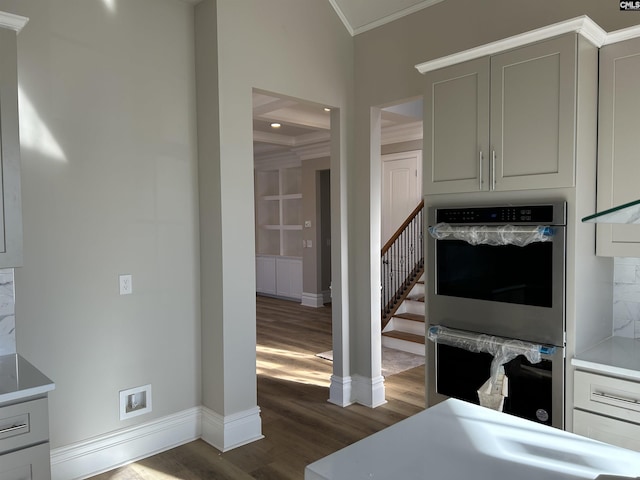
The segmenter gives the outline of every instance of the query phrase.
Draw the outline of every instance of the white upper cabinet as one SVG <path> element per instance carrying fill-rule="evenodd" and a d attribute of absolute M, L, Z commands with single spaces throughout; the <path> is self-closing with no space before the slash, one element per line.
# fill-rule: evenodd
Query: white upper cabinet
<path fill-rule="evenodd" d="M 0 28 L 0 59 L 2 66 L 0 70 L 0 163 L 1 167 L 0 200 L 0 268 L 11 267 L 17 267 L 22 265 L 22 222 L 21 199 L 20 152 L 18 118 L 17 58 L 16 31 L 6 28 Z"/>
<path fill-rule="evenodd" d="M 424 194 L 553 188 L 575 186 L 575 127 L 578 36 L 574 32 L 565 35 L 426 73 L 427 90 L 425 96 L 424 141 Z"/>
<path fill-rule="evenodd" d="M 637 129 L 640 124 L 640 38 L 635 38 L 625 41 L 603 46 L 600 52 L 600 62 L 599 105 L 597 211 L 602 211 L 640 198 L 640 136 Z M 608 256 L 627 256 L 640 257 L 640 225 L 621 225 L 597 224 L 597 255 Z"/>
<path fill-rule="evenodd" d="M 540 188 L 571 187 L 575 185 L 575 115 L 576 109 L 577 35 L 570 34 L 491 57 L 491 120 L 490 139 L 492 158 L 492 182 L 488 189 L 499 190 L 514 190 Z"/>
<path fill-rule="evenodd" d="M 482 58 L 427 73 L 427 90 L 424 100 L 424 194 L 468 192 L 488 189 L 489 113 L 489 62 L 487 58 Z"/>

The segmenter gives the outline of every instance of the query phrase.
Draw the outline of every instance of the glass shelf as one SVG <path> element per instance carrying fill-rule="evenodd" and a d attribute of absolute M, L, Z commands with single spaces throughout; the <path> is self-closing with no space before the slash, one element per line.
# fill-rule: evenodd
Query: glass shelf
<path fill-rule="evenodd" d="M 619 224 L 640 224 L 640 200 L 635 200 L 635 201 L 620 205 L 583 218 L 581 222 L 596 223 Z"/>

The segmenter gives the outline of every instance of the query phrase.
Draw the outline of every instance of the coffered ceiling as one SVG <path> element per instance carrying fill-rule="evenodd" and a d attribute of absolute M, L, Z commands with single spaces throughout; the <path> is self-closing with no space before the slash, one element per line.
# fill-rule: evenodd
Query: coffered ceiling
<path fill-rule="evenodd" d="M 305 160 L 329 155 L 330 125 L 330 112 L 324 106 L 281 97 L 271 94 L 255 91 L 253 95 L 253 116 L 254 158 L 257 163 L 278 159 Z M 418 99 L 385 108 L 381 112 L 381 126 L 382 144 L 394 143 L 422 138 L 422 99 Z M 271 126 L 278 123 L 279 127 Z"/>

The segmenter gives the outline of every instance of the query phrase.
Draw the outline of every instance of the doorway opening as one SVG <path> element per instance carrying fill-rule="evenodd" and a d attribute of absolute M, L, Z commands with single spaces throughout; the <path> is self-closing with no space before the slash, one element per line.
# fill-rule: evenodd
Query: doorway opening
<path fill-rule="evenodd" d="M 372 311 L 372 321 L 381 322 L 381 351 L 383 371 L 390 357 L 398 355 L 406 356 L 407 360 L 422 365 L 425 357 L 425 314 L 423 273 L 424 263 L 421 217 L 422 213 L 422 171 L 423 101 L 420 96 L 371 109 L 374 117 L 371 123 L 377 131 L 372 131 L 371 138 L 375 140 L 371 147 L 371 177 L 372 221 L 380 224 L 378 248 L 381 252 L 381 261 L 371 269 L 372 285 L 379 283 L 382 287 L 382 292 L 372 290 L 371 295 L 380 297 L 381 309 Z M 372 241 L 372 248 L 376 248 L 376 243 Z"/>
<path fill-rule="evenodd" d="M 331 281 L 331 206 L 330 202 L 331 140 L 331 110 L 324 106 L 261 90 L 253 90 L 253 124 L 256 280 L 258 336 L 258 373 L 283 381 L 330 387 L 331 365 L 314 355 L 332 349 L 332 324 L 330 287 Z M 307 332 L 292 336 L 291 331 Z"/>

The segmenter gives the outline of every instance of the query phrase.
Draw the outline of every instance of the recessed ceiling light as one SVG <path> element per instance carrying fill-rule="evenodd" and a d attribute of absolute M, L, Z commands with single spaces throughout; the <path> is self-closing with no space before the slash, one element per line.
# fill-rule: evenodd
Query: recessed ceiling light
<path fill-rule="evenodd" d="M 330 108 L 326 107 L 324 109 L 325 112 L 330 112 L 331 110 Z"/>
<path fill-rule="evenodd" d="M 276 122 L 272 123 L 269 125 L 273 128 L 280 128 L 281 126 L 281 124 L 279 123 L 274 123 Z"/>

